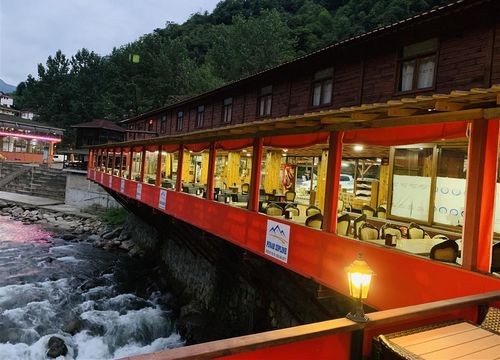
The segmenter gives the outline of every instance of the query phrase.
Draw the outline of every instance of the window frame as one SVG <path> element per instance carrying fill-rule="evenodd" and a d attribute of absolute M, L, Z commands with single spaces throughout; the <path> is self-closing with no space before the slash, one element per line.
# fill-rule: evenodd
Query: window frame
<path fill-rule="evenodd" d="M 203 128 L 204 124 L 205 106 L 203 105 L 198 105 L 196 109 L 196 115 L 195 124 L 195 128 Z"/>
<path fill-rule="evenodd" d="M 167 132 L 167 118 L 166 114 L 162 114 L 160 118 L 160 133 L 163 134 Z"/>
<path fill-rule="evenodd" d="M 436 86 L 438 63 L 440 47 L 440 42 L 439 37 L 433 37 L 425 40 L 413 42 L 402 46 L 400 48 L 397 55 L 395 94 L 404 94 L 424 92 L 435 90 Z M 433 56 L 434 58 L 434 72 L 432 78 L 432 85 L 424 88 L 417 88 L 420 62 L 424 59 Z M 430 50 L 413 55 L 404 57 L 403 54 L 404 48 L 423 42 L 432 40 L 436 38 L 436 45 L 435 50 Z M 411 61 L 415 61 L 415 66 L 412 81 L 412 88 L 409 90 L 401 90 L 402 86 L 402 74 L 403 64 Z"/>
<path fill-rule="evenodd" d="M 310 108 L 318 108 L 331 106 L 333 103 L 333 96 L 334 76 L 335 70 L 333 66 L 323 68 L 314 72 L 312 78 L 310 92 Z M 328 102 L 323 102 L 325 86 L 329 81 L 331 84 L 331 89 L 330 98 Z M 320 97 L 319 104 L 315 105 L 314 102 L 314 94 L 315 94 L 314 90 L 317 84 L 321 85 L 320 86 Z M 322 72 L 329 71 L 329 73 L 331 68 L 331 74 L 326 75 L 317 77 L 317 74 Z"/>
<path fill-rule="evenodd" d="M 221 118 L 223 124 L 230 124 L 232 121 L 232 110 L 234 99 L 233 97 L 225 97 L 223 101 L 222 111 Z"/>
<path fill-rule="evenodd" d="M 177 112 L 176 125 L 176 131 L 178 132 L 182 131 L 183 127 L 184 119 L 184 110 L 183 112 L 182 110 Z"/>
<path fill-rule="evenodd" d="M 272 115 L 272 102 L 273 86 L 271 85 L 266 85 L 268 86 L 261 87 L 259 91 L 259 94 L 257 98 L 257 106 L 256 113 L 257 117 L 267 117 Z M 264 111 L 262 112 L 261 113 L 262 105 L 263 103 L 263 107 Z M 269 108 L 269 112 L 265 111 Z"/>

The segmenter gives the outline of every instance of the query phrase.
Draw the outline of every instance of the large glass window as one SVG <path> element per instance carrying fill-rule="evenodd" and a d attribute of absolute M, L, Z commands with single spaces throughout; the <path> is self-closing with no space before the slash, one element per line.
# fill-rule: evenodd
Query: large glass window
<path fill-rule="evenodd" d="M 136 151 L 134 150 L 132 154 L 132 175 L 131 179 L 136 181 L 140 181 L 141 177 L 142 159 L 142 151 Z"/>
<path fill-rule="evenodd" d="M 209 157 L 209 150 L 205 150 L 200 152 L 185 151 L 183 156 L 182 175 L 182 191 L 191 194 L 201 196 L 205 196 L 207 187 Z"/>
<path fill-rule="evenodd" d="M 128 179 L 129 177 L 129 166 L 131 158 L 129 149 L 123 149 L 121 160 L 122 178 Z"/>
<path fill-rule="evenodd" d="M 178 151 L 170 152 L 162 151 L 161 170 L 161 186 L 165 188 L 171 189 L 175 189 L 176 179 L 177 181 L 178 157 Z"/>
<path fill-rule="evenodd" d="M 144 177 L 143 181 L 146 183 L 154 185 L 156 182 L 157 167 L 158 155 L 158 150 L 154 151 L 147 150 L 146 153 L 145 164 Z"/>

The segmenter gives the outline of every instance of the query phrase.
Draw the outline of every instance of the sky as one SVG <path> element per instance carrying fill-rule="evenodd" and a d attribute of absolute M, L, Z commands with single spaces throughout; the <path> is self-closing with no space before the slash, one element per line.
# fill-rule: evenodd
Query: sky
<path fill-rule="evenodd" d="M 130 42 L 147 33 L 164 26 L 167 21 L 181 23 L 188 19 L 191 14 L 206 10 L 211 12 L 220 0 L 0 0 L 0 79 L 12 85 L 16 86 L 30 74 L 36 76 L 38 63 L 45 63 L 48 56 L 54 54 L 59 48 L 69 59 L 79 49 L 84 47 L 101 55 L 108 55 L 113 48 Z"/>

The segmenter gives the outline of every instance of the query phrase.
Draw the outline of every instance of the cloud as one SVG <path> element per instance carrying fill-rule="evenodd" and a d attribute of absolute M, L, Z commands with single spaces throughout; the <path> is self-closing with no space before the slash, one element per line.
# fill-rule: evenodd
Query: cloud
<path fill-rule="evenodd" d="M 37 63 L 45 63 L 46 59 L 60 49 L 69 57 L 84 46 L 102 55 L 108 54 L 112 49 L 133 41 L 142 35 L 164 26 L 167 21 L 182 23 L 193 13 L 200 11 L 212 11 L 219 0 L 196 0 L 184 1 L 162 0 L 17 0 L 0 0 L 0 78 L 13 85 L 25 80 L 28 74 L 37 75 Z"/>

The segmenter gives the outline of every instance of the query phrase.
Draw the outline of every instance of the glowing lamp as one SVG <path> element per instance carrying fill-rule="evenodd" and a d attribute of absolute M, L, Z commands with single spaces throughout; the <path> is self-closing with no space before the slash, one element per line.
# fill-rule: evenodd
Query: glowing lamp
<path fill-rule="evenodd" d="M 347 318 L 356 322 L 366 322 L 370 319 L 364 314 L 362 300 L 367 298 L 372 277 L 374 273 L 372 270 L 364 260 L 361 253 L 359 254 L 357 259 L 351 264 L 345 268 L 345 270 L 348 276 L 349 291 L 350 295 L 355 301 L 355 310 L 346 315 Z"/>

